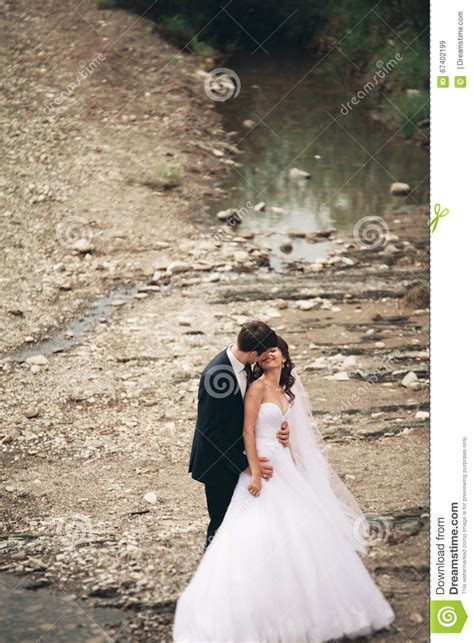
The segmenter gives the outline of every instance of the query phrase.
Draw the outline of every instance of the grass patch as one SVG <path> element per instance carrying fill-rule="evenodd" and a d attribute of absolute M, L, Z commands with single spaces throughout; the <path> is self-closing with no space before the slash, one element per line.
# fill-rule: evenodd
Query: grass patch
<path fill-rule="evenodd" d="M 429 92 L 426 90 L 421 90 L 419 94 L 410 94 L 405 91 L 401 91 L 389 97 L 391 102 L 386 102 L 384 110 L 388 125 L 400 130 L 403 137 L 410 138 L 419 122 L 429 118 L 430 112 Z"/>
<path fill-rule="evenodd" d="M 163 177 L 173 182 L 178 185 L 182 183 L 182 173 L 181 166 L 178 165 L 174 166 L 166 166 L 163 170 Z"/>

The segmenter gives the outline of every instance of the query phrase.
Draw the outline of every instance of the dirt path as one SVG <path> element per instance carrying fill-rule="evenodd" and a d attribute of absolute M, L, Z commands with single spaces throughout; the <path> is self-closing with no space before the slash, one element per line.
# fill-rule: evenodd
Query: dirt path
<path fill-rule="evenodd" d="M 213 194 L 218 176 L 233 159 L 216 155 L 228 141 L 196 75 L 202 60 L 178 54 L 151 33 L 148 21 L 122 12 L 96 11 L 94 4 L 51 1 L 34 8 L 23 2 L 1 6 L 13 26 L 5 55 L 13 53 L 13 64 L 2 87 L 8 103 L 0 115 L 9 147 L 1 180 L 5 210 L 2 216 L 2 391 L 0 395 L 2 467 L 0 490 L 5 538 L 0 543 L 0 570 L 16 574 L 19 582 L 67 593 L 74 605 L 126 608 L 126 624 L 103 624 L 99 639 L 168 641 L 174 603 L 199 561 L 206 518 L 202 488 L 186 476 L 199 373 L 204 363 L 233 337 L 240 323 L 248 317 L 265 318 L 288 339 L 330 448 L 331 461 L 372 517 L 376 535 L 366 562 L 397 612 L 394 630 L 373 638 L 382 641 L 428 641 L 428 424 L 426 415 L 428 391 L 428 316 L 425 308 L 404 307 L 400 299 L 409 287 L 426 284 L 428 240 L 424 207 L 403 207 L 386 218 L 392 237 L 388 244 L 371 251 L 341 237 L 335 257 L 322 269 L 301 265 L 280 276 L 265 269 L 266 251 L 235 235 L 216 241 L 216 229 L 207 229 L 201 203 Z M 119 290 L 106 310 L 100 310 L 88 333 L 58 332 L 67 342 L 56 353 L 28 339 L 43 340 L 52 327 L 59 327 L 122 283 L 136 286 L 128 297 Z M 90 61 L 102 51 L 106 59 L 59 105 L 46 115 L 43 109 L 76 77 L 81 60 Z M 57 224 L 83 222 L 92 233 L 89 248 L 57 243 Z M 45 356 L 38 363 L 18 363 L 13 357 L 19 348 Z M 408 388 L 399 383 L 411 371 L 417 380 Z M 52 640 L 60 625 L 52 622 L 47 634 Z"/>

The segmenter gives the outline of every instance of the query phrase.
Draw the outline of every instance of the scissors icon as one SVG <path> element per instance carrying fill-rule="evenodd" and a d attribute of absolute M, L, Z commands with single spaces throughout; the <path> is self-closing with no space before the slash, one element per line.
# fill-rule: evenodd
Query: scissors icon
<path fill-rule="evenodd" d="M 437 227 L 440 218 L 442 218 L 448 215 L 450 211 L 446 208 L 442 209 L 441 211 L 441 206 L 438 202 L 434 207 L 434 211 L 435 215 L 431 220 L 429 223 L 429 227 L 431 228 L 431 234 L 432 232 L 433 234 Z"/>

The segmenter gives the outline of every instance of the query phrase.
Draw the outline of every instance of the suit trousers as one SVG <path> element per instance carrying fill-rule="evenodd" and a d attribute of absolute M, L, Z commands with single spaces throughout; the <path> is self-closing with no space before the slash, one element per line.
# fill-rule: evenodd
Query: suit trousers
<path fill-rule="evenodd" d="M 238 476 L 221 480 L 218 482 L 205 482 L 205 491 L 210 522 L 208 527 L 205 548 L 209 545 L 222 522 L 230 502 L 236 485 L 238 480 Z"/>

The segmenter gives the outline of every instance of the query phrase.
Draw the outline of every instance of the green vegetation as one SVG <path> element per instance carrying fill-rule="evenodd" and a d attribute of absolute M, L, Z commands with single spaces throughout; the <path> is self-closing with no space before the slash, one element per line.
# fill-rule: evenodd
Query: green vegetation
<path fill-rule="evenodd" d="M 171 181 L 176 184 L 181 184 L 182 178 L 181 166 L 166 166 L 163 171 L 163 176 Z"/>
<path fill-rule="evenodd" d="M 430 110 L 429 91 L 426 90 L 414 95 L 403 92 L 396 93 L 384 107 L 387 124 L 394 128 L 399 128 L 402 135 L 406 138 L 411 137 L 416 127 L 423 121 L 429 118 Z"/>
<path fill-rule="evenodd" d="M 236 49 L 254 52 L 261 44 L 270 53 L 278 46 L 305 48 L 315 57 L 315 73 L 332 73 L 336 81 L 347 85 L 348 93 L 356 91 L 372 78 L 381 65 L 393 59 L 396 54 L 401 58 L 367 99 L 373 107 L 381 108 L 390 126 L 401 129 L 403 135 L 410 136 L 414 127 L 410 121 L 418 122 L 429 115 L 428 95 L 429 87 L 429 0 L 393 0 L 386 2 L 371 0 L 337 0 L 331 3 L 321 0 L 243 0 L 225 5 L 221 0 L 152 0 L 98 0 L 102 6 L 120 6 L 148 16 L 156 21 L 158 30 L 184 50 L 205 57 L 212 56 L 216 50 L 227 54 Z M 417 96 L 405 90 L 420 90 Z"/>

